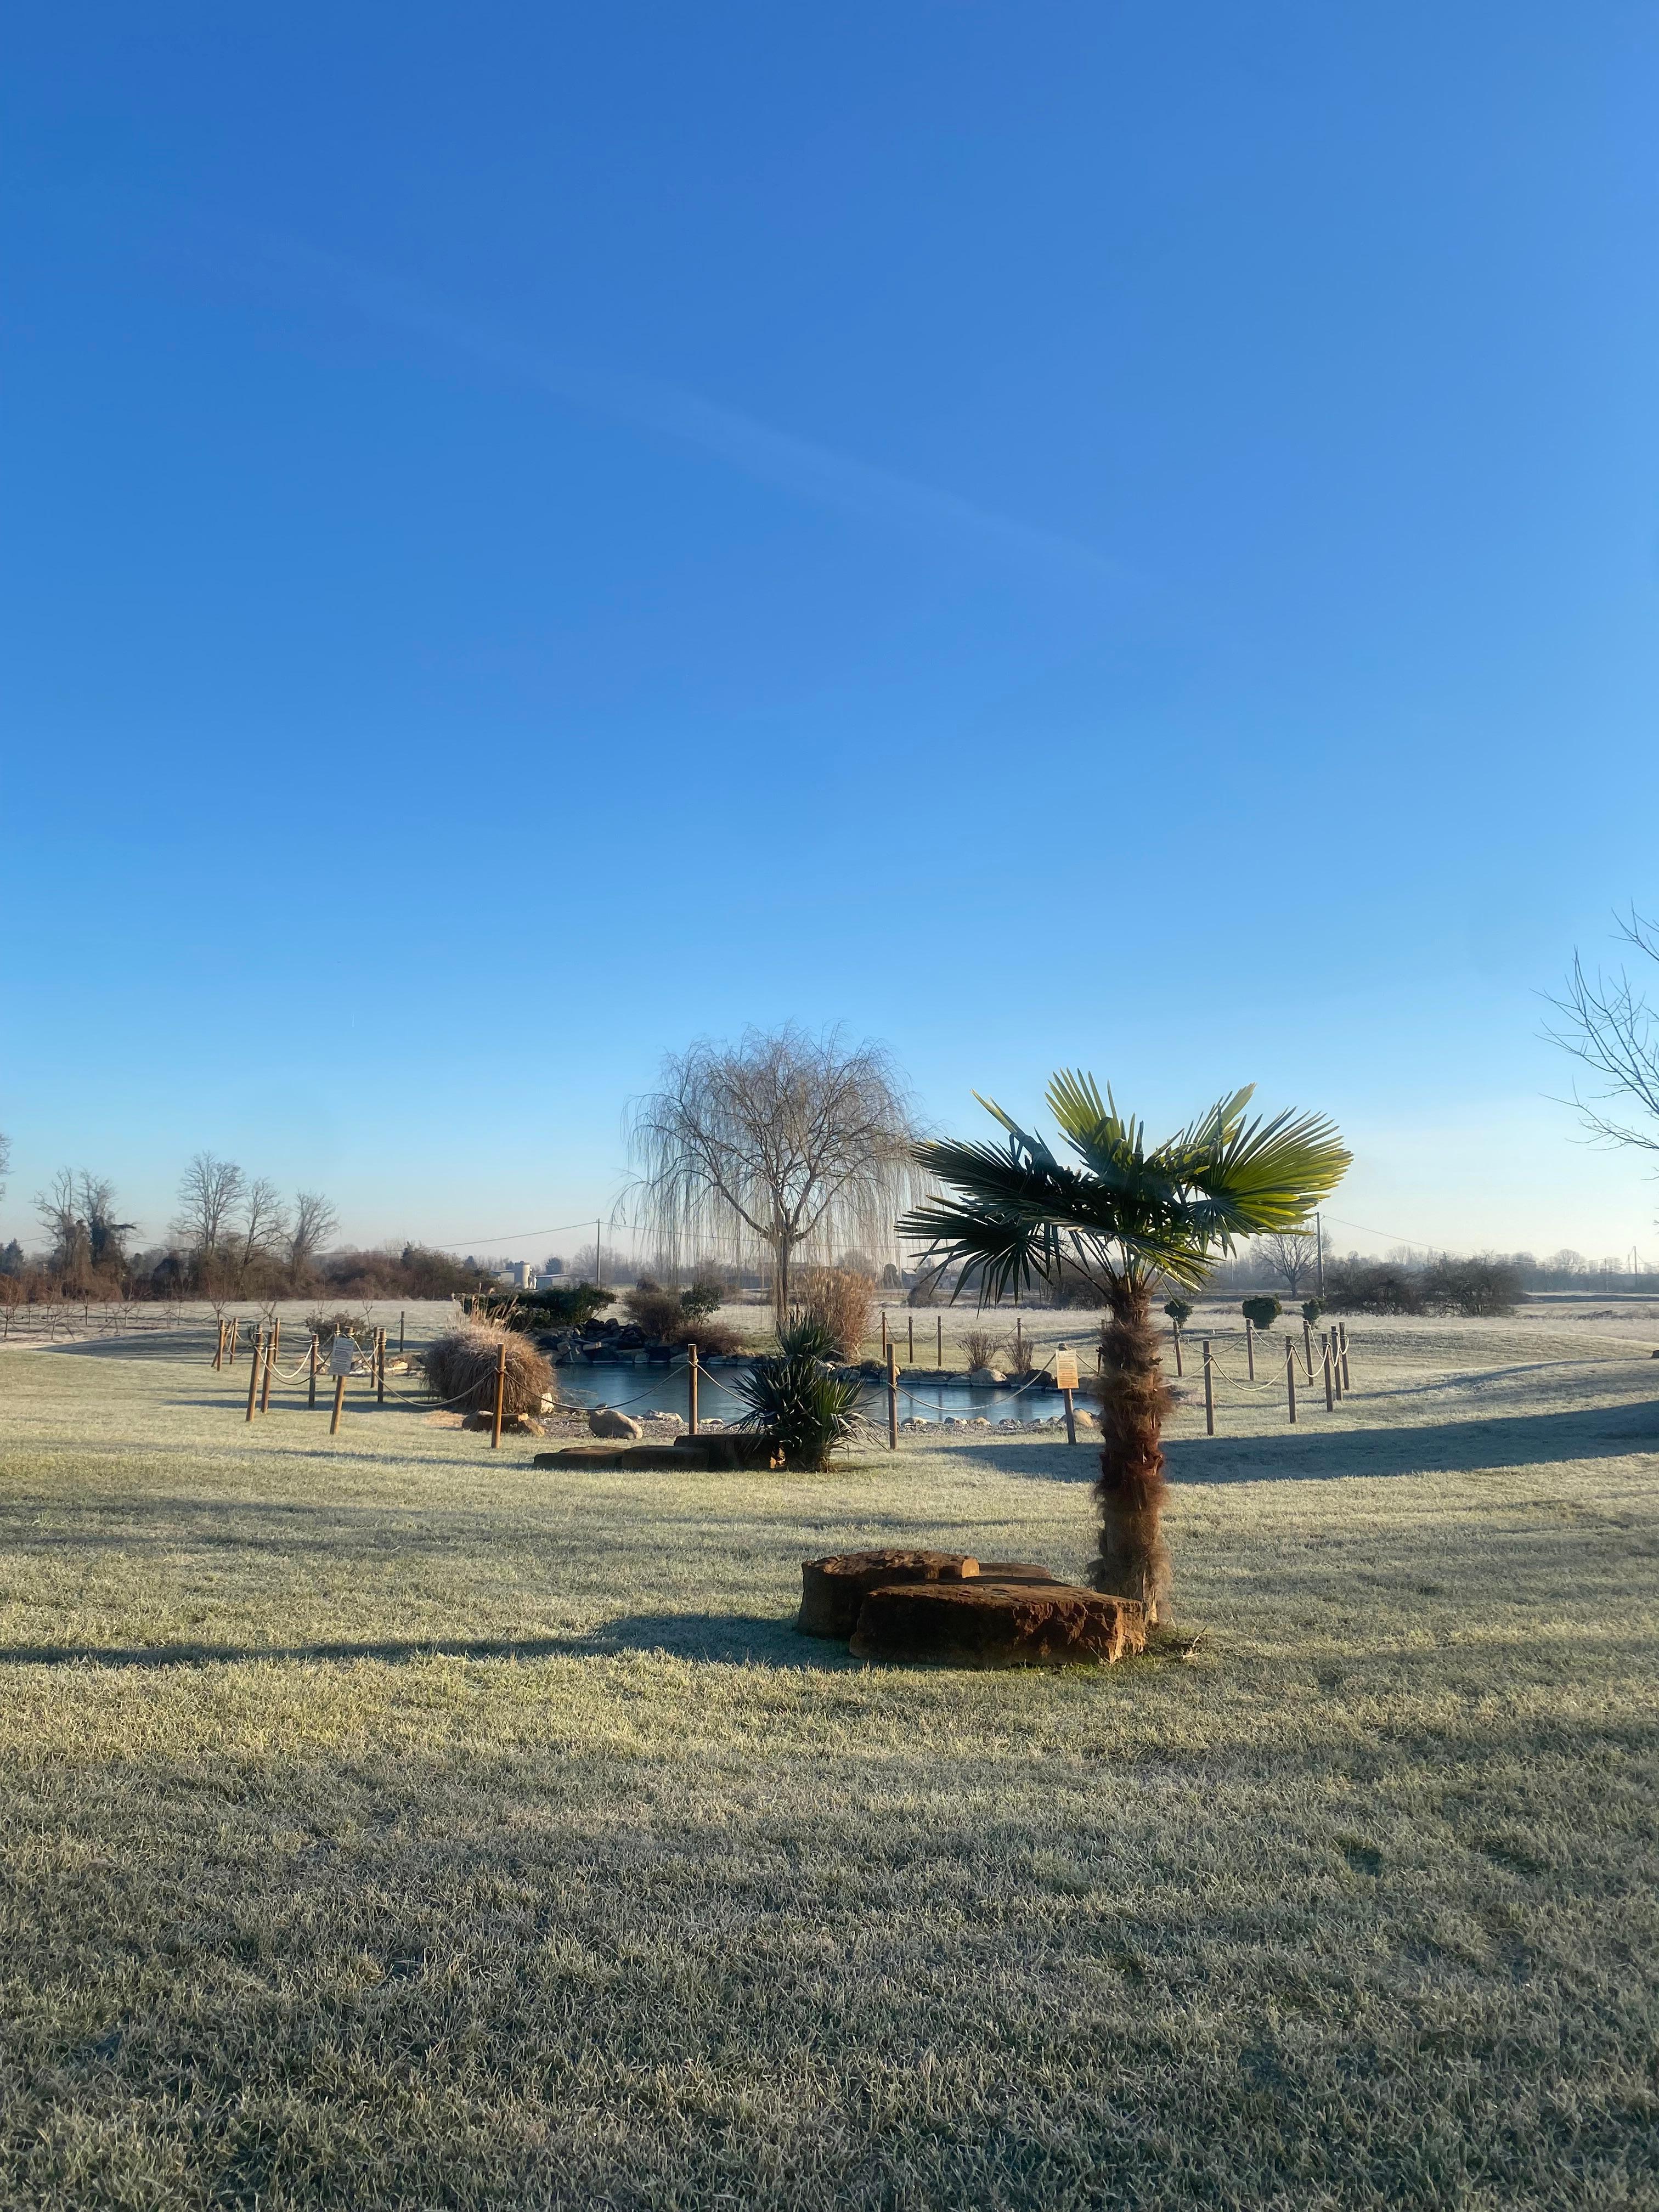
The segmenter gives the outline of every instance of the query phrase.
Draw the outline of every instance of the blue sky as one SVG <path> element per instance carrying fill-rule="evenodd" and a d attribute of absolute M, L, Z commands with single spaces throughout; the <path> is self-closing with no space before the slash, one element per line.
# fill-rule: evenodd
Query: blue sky
<path fill-rule="evenodd" d="M 975 1088 L 1032 1112 L 1052 1067 L 1081 1064 L 1171 1124 L 1236 1082 L 1337 1115 L 1358 1156 L 1337 1218 L 1451 1245 L 1659 1250 L 1642 1162 L 1580 1146 L 1538 995 L 1654 885 L 1659 12 L 1618 5 L 635 7 L 90 8 L 69 3 L 14 16 L 6 76 L 5 787 L 10 827 L 0 1113 L 15 1155 L 0 1229 L 31 1233 L 30 1195 L 61 1163 L 107 1172 L 152 1233 L 193 1150 L 335 1194 L 350 1232 L 494 1243 L 608 1205 L 624 1171 L 620 1113 L 672 1047 L 787 1018 L 887 1040 L 934 1126 L 966 1126 Z"/>

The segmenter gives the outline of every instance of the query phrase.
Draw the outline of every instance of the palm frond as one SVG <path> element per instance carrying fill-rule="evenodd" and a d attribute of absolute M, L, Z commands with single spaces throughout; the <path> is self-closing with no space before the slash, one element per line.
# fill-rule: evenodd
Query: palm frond
<path fill-rule="evenodd" d="M 1147 1151 L 1144 1122 L 1121 1115 L 1109 1087 L 1103 1097 L 1092 1075 L 1066 1069 L 1048 1085 L 1048 1103 L 1080 1167 L 1069 1166 L 991 1100 L 978 1100 L 1007 1133 L 1007 1145 L 935 1139 L 916 1148 L 916 1163 L 951 1194 L 912 1209 L 897 1224 L 902 1236 L 928 1243 L 931 1261 L 968 1269 L 984 1294 L 999 1297 L 1055 1274 L 1066 1257 L 1095 1279 L 1125 1281 L 1162 1274 L 1187 1286 L 1202 1283 L 1212 1257 L 1242 1237 L 1296 1227 L 1339 1182 L 1352 1158 L 1329 1120 L 1315 1113 L 1247 1119 L 1254 1086 L 1241 1087 L 1163 1144 Z"/>

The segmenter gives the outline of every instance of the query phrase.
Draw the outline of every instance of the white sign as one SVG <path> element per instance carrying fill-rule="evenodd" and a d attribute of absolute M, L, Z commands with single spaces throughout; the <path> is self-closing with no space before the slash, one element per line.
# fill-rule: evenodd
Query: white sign
<path fill-rule="evenodd" d="M 1077 1357 L 1074 1352 L 1061 1347 L 1056 1352 L 1055 1366 L 1055 1387 L 1062 1391 L 1075 1391 L 1079 1387 L 1079 1372 Z"/>
<path fill-rule="evenodd" d="M 348 1336 L 337 1334 L 332 1342 L 330 1353 L 329 1371 L 331 1376 L 349 1376 L 352 1374 L 356 1355 L 356 1348 L 353 1340 Z"/>

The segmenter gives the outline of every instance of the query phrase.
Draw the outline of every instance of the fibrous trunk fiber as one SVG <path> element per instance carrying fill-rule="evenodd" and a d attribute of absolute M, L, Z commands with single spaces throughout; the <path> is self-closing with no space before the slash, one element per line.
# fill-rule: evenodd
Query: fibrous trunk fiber
<path fill-rule="evenodd" d="M 1150 1316 L 1150 1291 L 1125 1287 L 1111 1299 L 1103 1332 L 1104 1372 L 1103 1386 L 1101 1475 L 1095 1493 L 1101 1516 L 1100 1553 L 1091 1567 L 1091 1582 L 1097 1590 L 1140 1600 L 1152 1623 L 1169 1609 L 1170 1561 L 1160 1528 L 1166 1483 L 1160 1433 L 1173 1402 L 1163 1374 L 1158 1335 Z"/>

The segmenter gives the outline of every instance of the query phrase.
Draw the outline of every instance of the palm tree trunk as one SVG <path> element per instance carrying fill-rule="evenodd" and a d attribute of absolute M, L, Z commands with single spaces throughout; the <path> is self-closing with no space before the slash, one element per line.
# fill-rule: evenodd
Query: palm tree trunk
<path fill-rule="evenodd" d="M 1163 1375 L 1157 1331 L 1151 1319 L 1151 1291 L 1145 1285 L 1123 1284 L 1112 1291 L 1101 1334 L 1106 1364 L 1103 1387 L 1101 1476 L 1095 1491 L 1102 1523 L 1099 1555 L 1091 1566 L 1091 1584 L 1103 1592 L 1139 1599 L 1146 1605 L 1149 1623 L 1168 1607 L 1170 1562 L 1161 1533 L 1161 1514 L 1166 1486 L 1160 1432 L 1173 1403 Z"/>

